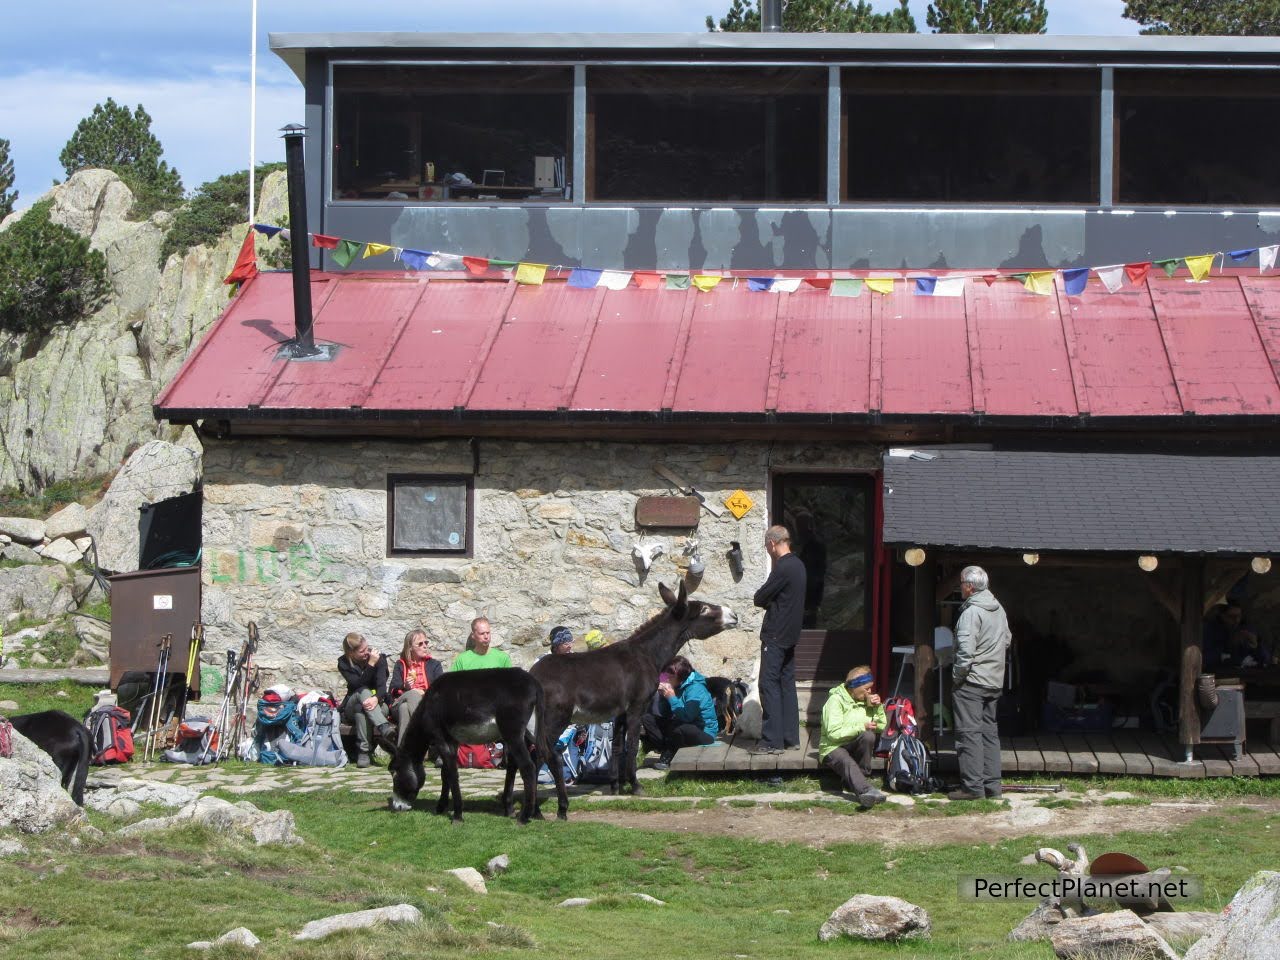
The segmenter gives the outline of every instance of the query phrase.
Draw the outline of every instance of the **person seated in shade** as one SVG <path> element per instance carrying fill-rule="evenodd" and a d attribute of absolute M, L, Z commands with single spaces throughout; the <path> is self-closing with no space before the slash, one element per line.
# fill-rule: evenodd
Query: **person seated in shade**
<path fill-rule="evenodd" d="M 384 702 L 387 679 L 387 660 L 360 634 L 352 631 L 343 640 L 344 653 L 338 660 L 338 669 L 347 684 L 347 691 L 341 706 L 341 715 L 353 726 L 357 742 L 357 767 L 366 768 L 371 765 L 375 734 L 383 738 L 389 738 L 391 730 Z"/>
<path fill-rule="evenodd" d="M 427 690 L 445 671 L 441 662 L 433 658 L 429 651 L 429 638 L 425 630 L 416 628 L 407 633 L 401 655 L 394 668 L 387 687 L 386 701 L 389 705 L 391 714 L 396 718 L 397 733 L 396 746 L 400 745 L 408 728 L 409 719 Z"/>
<path fill-rule="evenodd" d="M 566 785 L 575 782 L 580 755 L 577 742 L 578 725 L 570 723 L 564 730 L 556 742 L 555 747 L 559 754 Z M 567 626 L 557 625 L 549 632 L 548 643 L 551 651 L 538 657 L 538 661 L 547 656 L 565 655 L 573 652 L 574 637 Z M 553 775 L 545 762 L 539 769 L 538 782 L 546 784 L 554 782 Z"/>
<path fill-rule="evenodd" d="M 859 665 L 850 670 L 844 683 L 831 689 L 823 709 L 819 755 L 822 763 L 839 775 L 844 789 L 856 796 L 861 806 L 868 809 L 885 800 L 887 796 L 868 782 L 874 752 L 880 732 L 887 727 L 887 716 L 880 697 L 874 690 L 874 679 L 869 666 Z"/>
<path fill-rule="evenodd" d="M 537 660 L 550 655 L 563 655 L 573 652 L 574 638 L 569 628 L 559 624 L 550 631 L 548 639 L 549 653 L 540 655 Z"/>
<path fill-rule="evenodd" d="M 587 631 L 583 638 L 584 645 L 587 651 L 595 650 L 607 645 L 609 642 L 602 632 L 598 628 Z"/>
<path fill-rule="evenodd" d="M 656 694 L 650 708 L 641 718 L 642 739 L 645 749 L 659 751 L 659 759 L 654 765 L 654 769 L 667 769 L 676 751 L 685 746 L 712 744 L 719 733 L 719 722 L 713 699 L 707 687 L 705 677 L 695 670 L 685 657 L 678 655 L 667 664 L 659 678 Z"/>
<path fill-rule="evenodd" d="M 472 620 L 467 648 L 458 654 L 450 668 L 451 671 L 509 668 L 513 665 L 507 652 L 497 649 L 491 649 L 492 633 L 490 621 L 482 616 Z"/>

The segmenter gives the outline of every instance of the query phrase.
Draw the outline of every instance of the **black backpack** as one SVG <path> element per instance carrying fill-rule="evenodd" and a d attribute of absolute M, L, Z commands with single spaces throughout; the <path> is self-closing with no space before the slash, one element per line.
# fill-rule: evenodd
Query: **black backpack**
<path fill-rule="evenodd" d="M 913 794 L 933 792 L 934 784 L 929 775 L 930 763 L 927 747 L 916 737 L 902 732 L 893 741 L 885 766 L 885 784 L 887 789 L 894 792 Z"/>

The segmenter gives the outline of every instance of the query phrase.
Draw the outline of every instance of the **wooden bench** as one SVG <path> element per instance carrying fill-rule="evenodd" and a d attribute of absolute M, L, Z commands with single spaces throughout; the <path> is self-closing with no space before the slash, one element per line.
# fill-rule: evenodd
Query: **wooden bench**
<path fill-rule="evenodd" d="M 1268 729 L 1267 742 L 1273 747 L 1280 746 L 1280 701 L 1245 700 L 1245 719 L 1264 719 L 1270 721 Z"/>

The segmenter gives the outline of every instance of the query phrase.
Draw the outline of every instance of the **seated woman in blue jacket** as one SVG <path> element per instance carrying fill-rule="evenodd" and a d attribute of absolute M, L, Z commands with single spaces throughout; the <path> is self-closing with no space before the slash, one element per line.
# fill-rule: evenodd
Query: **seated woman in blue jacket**
<path fill-rule="evenodd" d="M 642 739 L 645 749 L 660 752 L 660 759 L 653 765 L 657 769 L 666 769 L 677 750 L 685 746 L 711 744 L 719 734 L 719 723 L 713 699 L 707 687 L 705 679 L 684 656 L 676 656 L 667 664 L 659 678 L 657 691 L 649 710 L 641 717 Z"/>

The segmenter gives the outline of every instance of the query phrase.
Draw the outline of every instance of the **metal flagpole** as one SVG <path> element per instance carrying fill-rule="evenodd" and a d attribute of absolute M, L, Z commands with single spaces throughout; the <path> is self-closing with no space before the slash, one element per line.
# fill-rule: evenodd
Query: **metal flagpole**
<path fill-rule="evenodd" d="M 256 136 L 256 44 L 258 0 L 251 0 L 251 43 L 250 58 L 251 80 L 249 148 L 249 182 L 248 221 L 252 224 L 255 214 L 255 158 Z"/>

